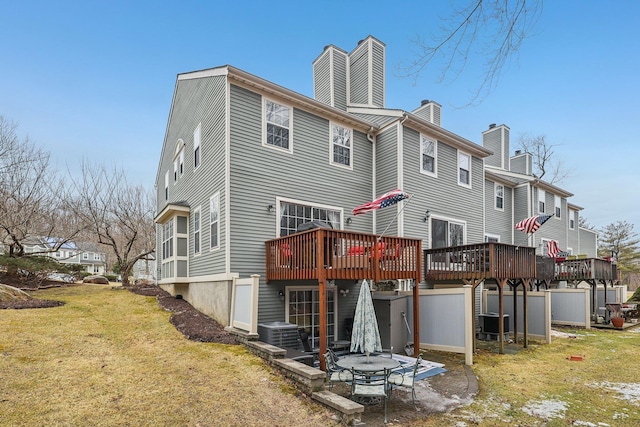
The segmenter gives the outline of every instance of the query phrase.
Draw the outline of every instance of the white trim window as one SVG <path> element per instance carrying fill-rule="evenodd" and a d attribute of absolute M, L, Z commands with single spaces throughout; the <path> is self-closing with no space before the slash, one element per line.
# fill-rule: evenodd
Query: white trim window
<path fill-rule="evenodd" d="M 471 188 L 471 155 L 458 151 L 458 185 L 465 186 Z"/>
<path fill-rule="evenodd" d="M 82 259 L 84 260 L 88 260 L 89 258 L 87 251 L 86 253 L 85 251 L 82 255 Z"/>
<path fill-rule="evenodd" d="M 436 248 L 456 246 L 464 245 L 466 240 L 466 222 L 451 220 L 443 218 L 437 218 L 431 217 L 431 248 Z"/>
<path fill-rule="evenodd" d="M 279 237 L 283 237 L 296 232 L 299 225 L 314 220 L 319 220 L 329 224 L 335 229 L 341 228 L 342 221 L 341 220 L 343 211 L 341 209 L 328 206 L 316 205 L 290 200 L 281 200 L 279 204 L 279 216 L 280 220 L 278 229 Z"/>
<path fill-rule="evenodd" d="M 545 213 L 546 203 L 546 193 L 543 189 L 538 189 L 538 212 L 541 213 Z"/>
<path fill-rule="evenodd" d="M 220 232 L 220 223 L 219 219 L 220 213 L 220 196 L 218 192 L 210 198 L 210 249 L 214 249 L 219 248 L 220 244 L 219 238 Z"/>
<path fill-rule="evenodd" d="M 264 98 L 264 139 L 263 145 L 265 145 L 292 152 L 291 129 L 292 125 L 291 108 Z"/>
<path fill-rule="evenodd" d="M 421 167 L 420 171 L 425 174 L 436 177 L 437 175 L 437 141 L 430 138 L 420 133 L 420 139 Z"/>
<path fill-rule="evenodd" d="M 197 207 L 193 213 L 193 219 L 194 241 L 194 254 L 196 255 L 200 254 L 201 250 L 201 207 Z"/>
<path fill-rule="evenodd" d="M 162 225 L 163 230 L 162 235 L 162 259 L 163 261 L 173 257 L 173 256 L 174 220 L 172 217 L 169 221 Z"/>
<path fill-rule="evenodd" d="M 167 170 L 165 174 L 165 188 L 164 195 L 165 201 L 168 200 L 169 182 L 169 171 Z"/>
<path fill-rule="evenodd" d="M 499 243 L 500 241 L 500 235 L 493 234 L 489 233 L 485 233 L 484 238 L 485 243 Z"/>
<path fill-rule="evenodd" d="M 331 152 L 330 163 L 335 165 L 344 166 L 352 169 L 352 130 L 335 124 L 331 124 Z"/>
<path fill-rule="evenodd" d="M 561 206 L 562 204 L 561 197 L 557 195 L 554 195 L 554 206 L 555 210 L 554 214 L 556 218 L 561 219 Z"/>
<path fill-rule="evenodd" d="M 184 173 L 184 149 L 181 149 L 179 155 L 178 159 L 179 163 L 179 173 L 180 177 L 182 177 Z"/>
<path fill-rule="evenodd" d="M 494 183 L 494 187 L 495 201 L 494 207 L 495 209 L 500 211 L 504 211 L 504 186 L 500 184 L 496 183 Z"/>
<path fill-rule="evenodd" d="M 194 169 L 197 169 L 201 162 L 201 123 L 199 123 L 195 130 L 193 134 L 194 142 Z"/>
<path fill-rule="evenodd" d="M 570 209 L 569 212 L 569 229 L 574 230 L 575 230 L 576 218 L 576 211 Z"/>
<path fill-rule="evenodd" d="M 94 261 L 100 261 L 101 259 L 101 258 L 100 254 L 96 253 L 94 253 L 94 258 L 93 256 Z"/>

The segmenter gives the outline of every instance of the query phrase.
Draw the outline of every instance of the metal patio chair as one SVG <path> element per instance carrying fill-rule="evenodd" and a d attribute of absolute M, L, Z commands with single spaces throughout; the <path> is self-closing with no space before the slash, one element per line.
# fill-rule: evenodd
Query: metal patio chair
<path fill-rule="evenodd" d="M 413 370 L 409 372 L 399 373 L 391 373 L 388 380 L 389 386 L 391 387 L 395 386 L 406 387 L 411 389 L 413 405 L 416 407 L 415 398 L 416 400 L 415 387 L 415 378 L 418 369 L 421 364 L 422 360 L 422 355 L 420 354 L 416 360 Z M 389 391 L 391 392 L 391 388 Z"/>

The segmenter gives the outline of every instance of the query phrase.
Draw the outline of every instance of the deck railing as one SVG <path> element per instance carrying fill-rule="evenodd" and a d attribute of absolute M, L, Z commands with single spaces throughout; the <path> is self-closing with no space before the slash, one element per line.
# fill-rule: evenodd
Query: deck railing
<path fill-rule="evenodd" d="M 314 229 L 267 241 L 266 246 L 266 272 L 267 280 L 316 280 L 323 277 L 328 280 L 351 279 L 355 280 L 368 279 L 376 281 L 396 279 L 414 279 L 418 283 L 421 279 L 421 240 L 399 237 L 379 236 L 371 234 L 328 229 Z"/>
<path fill-rule="evenodd" d="M 447 280 L 480 279 L 534 278 L 536 271 L 536 261 L 535 248 L 509 245 L 494 242 L 424 250 L 424 280 Z"/>
<path fill-rule="evenodd" d="M 598 280 L 616 280 L 617 276 L 616 265 L 605 259 L 597 258 L 584 258 L 580 259 L 566 259 L 556 263 L 556 269 L 555 280 L 585 280 L 589 279 Z"/>

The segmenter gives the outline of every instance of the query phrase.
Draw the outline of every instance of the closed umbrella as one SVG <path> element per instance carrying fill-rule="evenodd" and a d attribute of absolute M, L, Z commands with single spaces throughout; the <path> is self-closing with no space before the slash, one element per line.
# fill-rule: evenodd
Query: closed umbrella
<path fill-rule="evenodd" d="M 370 353 L 382 351 L 382 347 L 380 337 L 377 321 L 369 286 L 366 280 L 363 280 L 358 299 L 354 316 L 350 350 L 354 353 L 357 352 L 365 353 L 368 357 Z"/>

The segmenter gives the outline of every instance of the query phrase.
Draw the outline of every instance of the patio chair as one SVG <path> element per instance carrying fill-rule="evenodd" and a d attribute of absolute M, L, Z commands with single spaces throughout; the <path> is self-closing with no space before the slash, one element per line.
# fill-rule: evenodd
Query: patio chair
<path fill-rule="evenodd" d="M 337 366 L 336 361 L 333 354 L 329 350 L 324 356 L 326 364 L 326 373 L 329 384 L 330 389 L 333 389 L 333 384 L 339 382 L 348 383 L 353 379 L 352 373 L 348 369 L 344 369 Z"/>
<path fill-rule="evenodd" d="M 413 370 L 408 372 L 400 373 L 394 373 L 390 374 L 388 381 L 390 387 L 397 386 L 406 387 L 411 389 L 413 405 L 416 407 L 415 400 L 416 396 L 415 391 L 415 378 L 418 369 L 421 364 L 422 360 L 422 355 L 420 354 L 416 360 Z"/>
<path fill-rule="evenodd" d="M 368 403 L 372 403 L 379 399 L 383 399 L 384 409 L 384 423 L 387 424 L 387 401 L 390 390 L 388 380 L 391 371 L 385 368 L 384 371 L 373 373 L 359 371 L 355 369 L 351 369 L 352 378 L 351 385 L 351 397 Z"/>

